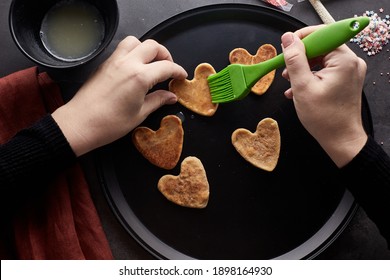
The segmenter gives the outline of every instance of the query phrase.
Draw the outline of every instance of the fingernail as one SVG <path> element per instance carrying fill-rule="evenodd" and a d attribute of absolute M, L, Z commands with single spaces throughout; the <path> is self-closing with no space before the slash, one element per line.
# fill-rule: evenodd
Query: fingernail
<path fill-rule="evenodd" d="M 288 32 L 284 34 L 283 34 L 281 38 L 282 44 L 283 47 L 286 48 L 291 45 L 294 41 L 294 34 L 292 32 Z"/>
<path fill-rule="evenodd" d="M 177 101 L 177 96 L 175 95 L 171 97 L 167 100 L 167 104 L 170 104 L 171 105 L 176 103 Z"/>

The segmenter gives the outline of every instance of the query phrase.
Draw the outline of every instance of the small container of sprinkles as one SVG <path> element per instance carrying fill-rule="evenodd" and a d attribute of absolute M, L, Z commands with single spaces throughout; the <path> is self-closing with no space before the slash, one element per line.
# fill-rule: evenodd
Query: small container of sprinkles
<path fill-rule="evenodd" d="M 263 0 L 263 2 L 267 3 L 275 7 L 284 11 L 290 11 L 293 6 L 294 5 L 284 0 Z"/>

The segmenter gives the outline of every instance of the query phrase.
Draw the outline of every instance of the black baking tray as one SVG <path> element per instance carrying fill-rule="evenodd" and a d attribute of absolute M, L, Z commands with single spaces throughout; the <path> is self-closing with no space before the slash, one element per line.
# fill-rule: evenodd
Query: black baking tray
<path fill-rule="evenodd" d="M 242 101 L 220 105 L 214 117 L 202 117 L 177 104 L 163 107 L 149 116 L 142 125 L 158 130 L 161 119 L 168 114 L 180 115 L 183 119 L 184 144 L 180 162 L 187 156 L 196 156 L 204 163 L 210 186 L 210 200 L 206 209 L 192 209 L 181 207 L 170 202 L 157 190 L 157 183 L 160 177 L 166 174 L 179 174 L 180 164 L 170 172 L 151 165 L 134 147 L 129 135 L 100 150 L 97 155 L 97 165 L 104 191 L 111 208 L 130 235 L 155 257 L 162 259 L 313 259 L 334 240 L 346 225 L 356 209 L 354 198 L 337 180 L 337 169 L 317 143 L 304 129 L 297 118 L 292 101 L 285 98 L 283 93 L 290 85 L 282 76 L 279 68 L 270 89 L 262 97 L 251 94 Z M 253 54 L 260 45 L 267 43 L 274 45 L 280 53 L 280 36 L 287 31 L 293 31 L 307 25 L 285 13 L 269 8 L 244 4 L 222 4 L 205 6 L 184 12 L 161 23 L 144 35 L 141 40 L 152 38 L 165 45 L 172 54 L 174 60 L 186 69 L 191 80 L 195 66 L 207 61 L 218 71 L 227 65 L 229 52 L 236 47 L 245 48 Z M 278 122 L 281 134 L 281 150 L 278 165 L 272 173 L 257 169 L 240 157 L 231 144 L 231 133 L 237 128 L 245 128 L 254 131 L 258 122 L 265 117 L 274 118 Z M 372 124 L 369 109 L 363 93 L 363 119 L 367 131 L 372 134 Z M 168 88 L 167 83 L 161 83 L 156 88 Z"/>

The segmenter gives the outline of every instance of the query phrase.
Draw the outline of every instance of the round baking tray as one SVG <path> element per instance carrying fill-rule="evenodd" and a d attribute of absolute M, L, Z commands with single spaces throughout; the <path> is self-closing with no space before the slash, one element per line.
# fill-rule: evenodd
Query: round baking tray
<path fill-rule="evenodd" d="M 310 259 L 318 255 L 338 236 L 354 213 L 356 205 L 352 196 L 337 180 L 337 169 L 317 143 L 304 129 L 297 118 L 292 101 L 285 98 L 283 93 L 290 85 L 281 76 L 280 68 L 270 89 L 262 97 L 251 94 L 241 101 L 221 105 L 213 117 L 202 117 L 177 104 L 163 107 L 149 116 L 143 124 L 157 131 L 162 118 L 170 113 L 183 116 L 184 144 L 180 162 L 187 156 L 196 156 L 204 163 L 210 186 L 210 200 L 206 209 L 191 209 L 178 206 L 165 199 L 157 189 L 157 181 L 165 174 L 177 175 L 180 171 L 180 163 L 175 169 L 167 171 L 152 165 L 134 148 L 129 135 L 100 150 L 97 155 L 98 170 L 106 197 L 113 211 L 126 230 L 147 250 L 155 257 L 161 259 Z M 273 44 L 280 53 L 280 36 L 287 31 L 292 31 L 307 26 L 302 22 L 275 9 L 243 4 L 223 4 L 206 6 L 181 13 L 163 22 L 144 35 L 140 40 L 154 39 L 166 46 L 170 51 L 175 61 L 186 69 L 191 80 L 195 66 L 207 61 L 218 71 L 227 65 L 229 52 L 236 47 L 245 48 L 253 54 L 261 44 Z M 252 166 L 239 156 L 230 143 L 231 133 L 237 128 L 242 127 L 254 131 L 258 122 L 265 117 L 271 117 L 278 121 L 281 134 L 281 151 L 278 164 L 274 172 L 266 172 Z M 363 119 L 368 132 L 372 134 L 372 124 L 367 101 L 363 98 Z M 168 88 L 167 83 L 162 83 L 155 88 Z"/>

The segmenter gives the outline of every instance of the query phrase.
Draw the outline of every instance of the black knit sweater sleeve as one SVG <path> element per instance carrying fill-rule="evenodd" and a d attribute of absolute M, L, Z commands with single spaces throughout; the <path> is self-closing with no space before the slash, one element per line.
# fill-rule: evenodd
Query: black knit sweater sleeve
<path fill-rule="evenodd" d="M 53 118 L 48 114 L 40 120 L 30 127 L 20 131 L 8 142 L 0 146 L 0 186 L 2 190 L 16 186 L 33 184 L 37 180 L 43 180 L 48 179 L 54 174 L 75 162 L 76 157 L 65 137 Z"/>
<path fill-rule="evenodd" d="M 387 241 L 388 246 L 390 246 L 390 158 L 378 143 L 373 138 L 369 136 L 367 143 L 356 157 L 346 166 L 342 168 L 340 173 L 341 179 L 354 196 L 356 200 L 365 211 L 371 220 L 376 224 L 382 235 Z"/>

